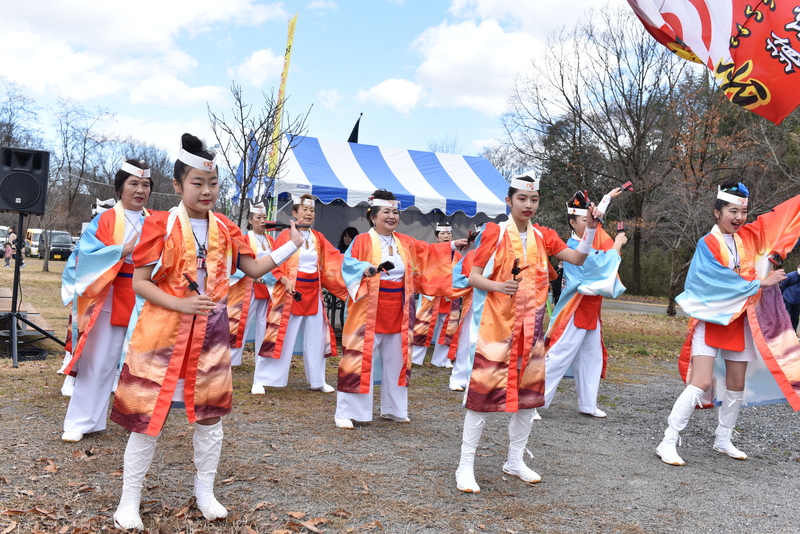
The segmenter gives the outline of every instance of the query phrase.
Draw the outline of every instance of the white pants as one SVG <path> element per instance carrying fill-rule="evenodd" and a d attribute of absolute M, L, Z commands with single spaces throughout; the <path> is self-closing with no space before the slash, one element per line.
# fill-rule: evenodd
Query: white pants
<path fill-rule="evenodd" d="M 578 396 L 578 410 L 585 413 L 595 413 L 600 378 L 603 364 L 602 355 L 600 321 L 598 321 L 596 329 L 590 330 L 575 327 L 572 317 L 562 335 L 547 353 L 545 360 L 546 375 L 545 380 L 545 401 L 544 408 L 548 408 L 555 394 L 557 386 L 571 364 Z"/>
<path fill-rule="evenodd" d="M 444 367 L 448 360 L 447 355 L 449 351 L 449 346 L 445 345 L 441 345 L 437 343 L 442 329 L 449 314 L 438 314 L 432 339 L 432 343 L 435 343 L 434 352 L 431 360 L 431 364 L 437 367 Z M 427 347 L 414 345 L 412 355 L 412 363 L 419 365 L 423 364 L 427 351 Z"/>
<path fill-rule="evenodd" d="M 256 356 L 256 363 L 254 377 L 254 384 L 272 387 L 284 387 L 288 384 L 289 372 L 294 348 L 299 330 L 303 327 L 303 356 L 306 378 L 311 388 L 320 389 L 326 384 L 325 377 L 325 315 L 324 304 L 320 301 L 318 314 L 311 316 L 300 316 L 290 315 L 283 341 L 282 351 L 279 359 Z"/>
<path fill-rule="evenodd" d="M 253 292 L 251 295 L 250 305 L 245 324 L 241 347 L 231 349 L 231 366 L 239 366 L 242 362 L 242 355 L 247 338 L 247 334 L 251 329 L 254 322 L 255 322 L 254 344 L 256 353 L 264 338 L 266 327 L 266 318 L 269 301 L 268 299 L 256 299 Z"/>
<path fill-rule="evenodd" d="M 70 399 L 64 423 L 64 431 L 79 432 L 84 434 L 104 430 L 106 426 L 107 410 L 126 331 L 125 327 L 114 326 L 110 325 L 111 311 L 101 311 L 87 338 L 79 361 L 80 371 L 77 375 L 73 394 Z"/>
<path fill-rule="evenodd" d="M 464 317 L 460 329 L 458 345 L 455 359 L 449 382 L 450 387 L 461 387 L 466 389 L 468 384 L 468 377 L 471 371 L 469 362 L 470 352 L 470 331 L 472 320 L 472 309 L 471 306 L 468 310 L 464 311 Z"/>
<path fill-rule="evenodd" d="M 402 418 L 408 417 L 408 387 L 398 385 L 398 379 L 405 370 L 402 355 L 402 333 L 395 334 L 375 334 L 373 350 L 373 369 L 376 369 L 375 360 L 380 358 L 382 365 L 380 413 L 392 415 Z M 373 376 L 369 380 L 370 388 L 368 394 L 337 392 L 337 399 L 336 418 L 367 422 L 372 420 L 373 400 Z"/>

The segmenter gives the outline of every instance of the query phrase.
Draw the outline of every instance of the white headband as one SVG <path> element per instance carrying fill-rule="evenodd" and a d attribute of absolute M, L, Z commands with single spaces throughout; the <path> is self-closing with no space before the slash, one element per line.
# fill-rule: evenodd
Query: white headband
<path fill-rule="evenodd" d="M 743 206 L 748 206 L 748 197 L 740 197 L 726 192 L 721 190 L 720 186 L 718 186 L 717 199 L 725 200 L 725 202 L 737 204 Z"/>
<path fill-rule="evenodd" d="M 587 209 L 576 208 L 568 206 L 567 204 L 567 209 L 568 215 L 586 216 L 588 211 Z"/>
<path fill-rule="evenodd" d="M 381 207 L 385 206 L 400 209 L 400 200 L 388 200 L 382 199 L 372 198 L 369 200 L 370 206 L 377 207 Z"/>
<path fill-rule="evenodd" d="M 120 168 L 120 170 L 127 172 L 129 174 L 143 178 L 150 178 L 150 169 L 141 169 L 127 162 L 127 160 L 123 158 Z"/>
<path fill-rule="evenodd" d="M 254 204 L 250 204 L 249 212 L 252 214 L 266 214 L 266 210 L 263 204 L 264 203 Z"/>
<path fill-rule="evenodd" d="M 305 199 L 301 198 L 300 196 L 292 195 L 293 204 L 296 205 L 304 205 L 314 207 L 315 203 L 314 199 L 305 198 Z"/>
<path fill-rule="evenodd" d="M 452 226 L 448 225 L 437 225 L 436 227 L 436 231 L 439 232 L 452 232 Z"/>
<path fill-rule="evenodd" d="M 519 175 L 514 176 L 510 182 L 510 186 L 515 189 L 521 190 L 532 191 L 539 191 L 539 180 L 531 170 L 527 172 Z M 525 177 L 533 179 L 533 182 L 530 182 L 519 179 Z"/>
<path fill-rule="evenodd" d="M 217 156 L 215 156 L 214 160 L 208 160 L 202 157 L 189 153 L 181 147 L 178 156 L 178 160 L 196 169 L 209 172 L 214 171 L 217 166 Z"/>

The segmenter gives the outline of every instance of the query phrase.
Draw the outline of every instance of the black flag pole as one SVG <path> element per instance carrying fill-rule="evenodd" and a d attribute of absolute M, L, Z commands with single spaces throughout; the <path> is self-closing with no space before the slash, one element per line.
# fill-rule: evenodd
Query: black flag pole
<path fill-rule="evenodd" d="M 350 143 L 358 143 L 359 130 L 359 126 L 360 120 L 364 113 L 360 113 L 358 118 L 353 128 L 347 141 Z"/>

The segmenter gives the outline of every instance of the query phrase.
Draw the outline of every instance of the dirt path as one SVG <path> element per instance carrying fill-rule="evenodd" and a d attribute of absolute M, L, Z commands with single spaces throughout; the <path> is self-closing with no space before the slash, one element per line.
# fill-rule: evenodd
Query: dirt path
<path fill-rule="evenodd" d="M 736 461 L 711 450 L 716 411 L 696 411 L 679 450 L 688 465 L 680 468 L 663 465 L 654 454 L 670 408 L 682 385 L 672 363 L 617 358 L 601 386 L 600 406 L 610 415 L 603 421 L 578 414 L 572 380 L 563 381 L 552 408 L 536 423 L 528 446 L 536 458 L 526 460 L 544 479 L 532 487 L 501 473 L 507 445 L 507 413 L 490 416 L 478 454 L 475 474 L 483 490 L 479 495 L 460 494 L 453 484 L 464 414 L 459 395 L 447 389 L 446 370 L 415 366 L 409 396 L 411 425 L 376 421 L 346 432 L 333 425 L 335 397 L 305 389 L 301 365 L 293 369 L 289 387 L 260 396 L 249 395 L 253 353 L 244 352 L 247 364 L 235 370 L 235 412 L 225 419 L 225 445 L 218 475 L 217 496 L 232 512 L 225 522 L 207 523 L 191 503 L 191 430 L 182 411 L 173 411 L 159 444 L 143 498 L 143 520 L 149 532 L 226 533 L 314 532 L 305 525 L 326 532 L 456 533 L 557 532 L 799 532 L 795 506 L 800 500 L 800 454 L 797 447 L 800 418 L 785 404 L 743 410 L 736 444 L 752 458 L 745 462 Z M 125 432 L 111 422 L 107 430 L 87 437 L 79 444 L 63 444 L 59 438 L 67 400 L 59 396 L 58 362 L 53 357 L 43 362 L 27 362 L 12 370 L 8 360 L 0 360 L 0 446 L 4 459 L 0 469 L 0 532 L 94 532 L 111 529 L 110 517 L 119 499 Z"/>

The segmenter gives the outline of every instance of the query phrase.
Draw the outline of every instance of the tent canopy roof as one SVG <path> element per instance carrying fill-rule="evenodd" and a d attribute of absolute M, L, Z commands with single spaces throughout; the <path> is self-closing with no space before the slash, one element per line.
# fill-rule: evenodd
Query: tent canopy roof
<path fill-rule="evenodd" d="M 275 185 L 275 194 L 288 193 L 299 195 L 310 192 L 326 205 L 338 199 L 353 207 L 368 201 L 375 189 L 386 189 L 395 194 L 401 203 L 401 210 L 413 206 L 426 214 L 437 209 L 449 216 L 460 210 L 470 217 L 480 212 L 492 217 L 507 213 L 505 199 L 509 184 L 486 158 L 380 147 L 371 145 L 325 140 L 304 136 L 294 136 L 289 139 L 291 148 L 280 176 Z"/>

